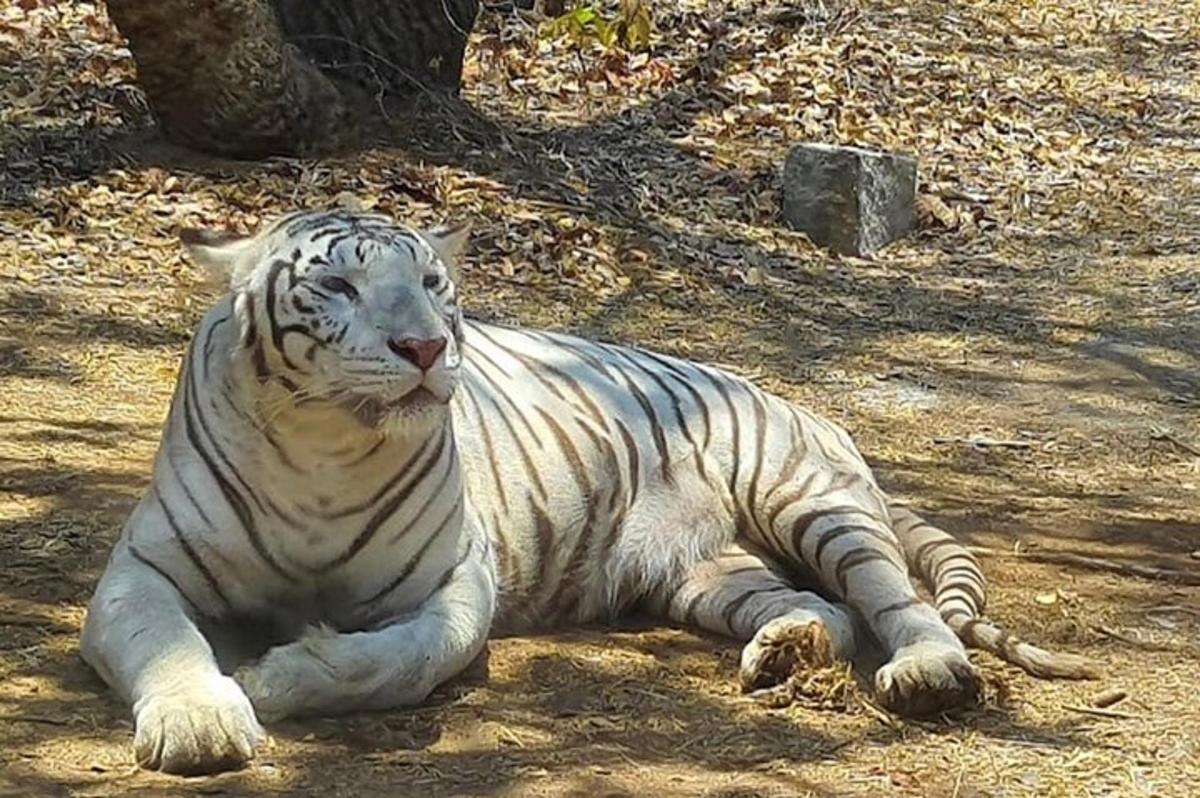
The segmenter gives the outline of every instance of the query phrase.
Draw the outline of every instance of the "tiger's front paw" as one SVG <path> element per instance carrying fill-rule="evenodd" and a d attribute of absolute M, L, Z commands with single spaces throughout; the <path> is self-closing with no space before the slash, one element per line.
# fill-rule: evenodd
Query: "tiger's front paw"
<path fill-rule="evenodd" d="M 258 722 L 248 698 L 230 677 L 217 676 L 200 683 L 144 696 L 135 705 L 135 753 L 140 766 L 175 774 L 207 774 L 239 768 L 249 761 L 266 739 L 266 734 Z"/>
<path fill-rule="evenodd" d="M 401 649 L 388 658 L 385 669 L 354 634 L 340 635 L 326 629 L 313 629 L 296 642 L 271 648 L 257 663 L 237 669 L 234 677 L 245 691 L 259 716 L 268 721 L 299 716 L 344 714 L 349 712 L 420 704 L 432 691 L 434 686 L 420 658 L 406 657 Z"/>
<path fill-rule="evenodd" d="M 980 676 L 962 649 L 942 643 L 926 642 L 907 646 L 897 651 L 891 660 L 877 671 L 875 679 L 877 696 L 885 706 L 898 714 L 914 717 L 930 716 L 949 710 L 972 706 L 978 703 L 982 685 Z"/>

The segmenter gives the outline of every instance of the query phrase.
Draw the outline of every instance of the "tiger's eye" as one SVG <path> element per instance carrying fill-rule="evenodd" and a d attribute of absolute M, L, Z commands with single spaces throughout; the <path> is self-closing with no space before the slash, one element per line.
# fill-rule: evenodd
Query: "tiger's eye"
<path fill-rule="evenodd" d="M 327 275 L 320 279 L 319 284 L 324 288 L 332 292 L 342 294 L 352 299 L 358 298 L 358 291 L 350 282 L 340 277 L 333 275 Z"/>
<path fill-rule="evenodd" d="M 441 275 L 433 274 L 426 274 L 422 280 L 422 284 L 425 289 L 433 289 L 439 286 L 441 282 Z"/>

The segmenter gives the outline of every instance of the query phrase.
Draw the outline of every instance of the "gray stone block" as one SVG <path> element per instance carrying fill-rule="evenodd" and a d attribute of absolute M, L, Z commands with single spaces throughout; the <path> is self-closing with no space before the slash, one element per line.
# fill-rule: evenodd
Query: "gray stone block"
<path fill-rule="evenodd" d="M 916 162 L 912 157 L 851 147 L 804 143 L 790 150 L 784 169 L 783 218 L 788 225 L 807 234 L 815 243 L 840 253 L 860 256 L 869 255 L 912 230 L 915 218 Z"/>

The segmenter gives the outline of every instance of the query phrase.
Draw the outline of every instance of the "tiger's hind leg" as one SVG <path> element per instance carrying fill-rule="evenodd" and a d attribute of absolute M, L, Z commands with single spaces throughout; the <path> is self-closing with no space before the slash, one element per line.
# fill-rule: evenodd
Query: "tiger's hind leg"
<path fill-rule="evenodd" d="M 746 690 L 771 687 L 787 679 L 797 667 L 818 667 L 853 658 L 857 650 L 855 616 L 848 608 L 830 603 L 814 593 L 797 590 L 766 556 L 734 543 L 714 559 L 695 565 L 682 581 L 660 592 L 649 602 L 649 608 L 681 624 L 748 641 L 742 651 L 739 679 Z"/>
<path fill-rule="evenodd" d="M 825 590 L 842 597 L 857 612 L 890 658 L 875 674 L 875 687 L 880 701 L 898 713 L 913 716 L 926 716 L 976 703 L 980 690 L 980 677 L 966 656 L 964 645 L 933 608 L 917 596 L 911 583 L 903 551 L 872 484 L 862 479 L 847 479 L 840 487 L 821 496 L 819 507 L 806 500 L 771 508 L 773 543 L 782 559 L 802 563 L 819 576 Z"/>

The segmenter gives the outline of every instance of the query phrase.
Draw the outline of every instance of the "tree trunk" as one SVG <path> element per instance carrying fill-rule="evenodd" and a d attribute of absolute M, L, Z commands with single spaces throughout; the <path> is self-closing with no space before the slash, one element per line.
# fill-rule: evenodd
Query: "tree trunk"
<path fill-rule="evenodd" d="M 477 14 L 478 0 L 272 0 L 288 40 L 296 44 L 322 70 L 359 85 L 372 95 L 403 96 L 425 91 L 458 91 L 465 45 Z"/>
<path fill-rule="evenodd" d="M 108 0 L 109 16 L 128 41 L 138 68 L 138 79 L 166 135 L 199 150 L 238 157 L 303 154 L 336 148 L 353 136 L 357 114 L 380 109 L 388 102 L 421 91 L 455 91 L 458 87 L 466 39 L 474 21 L 478 0 Z"/>

